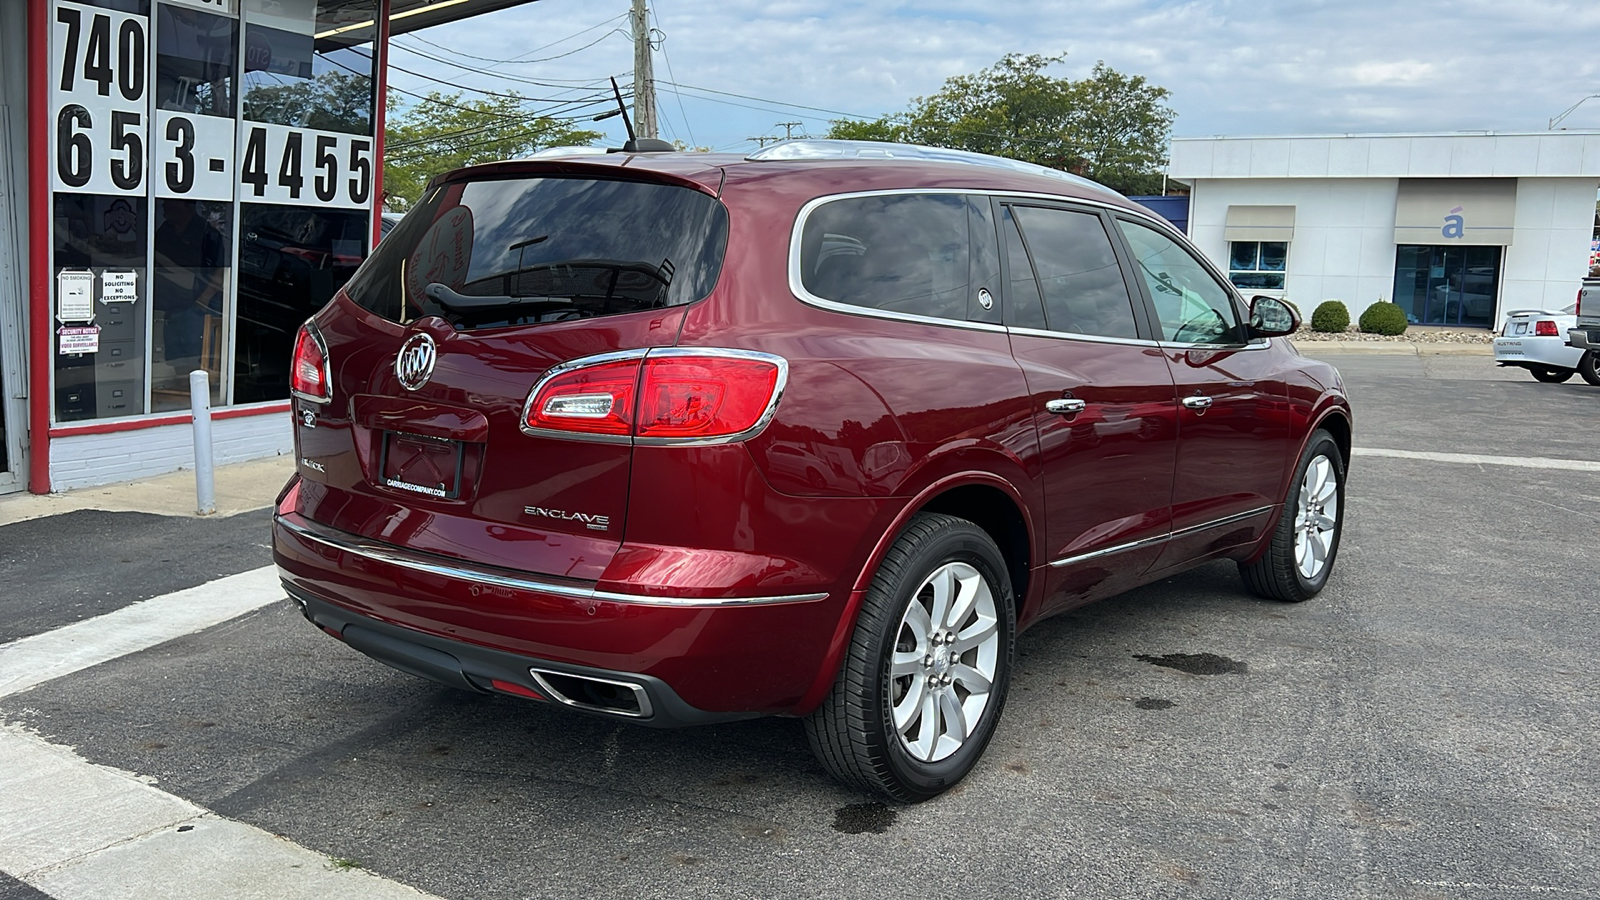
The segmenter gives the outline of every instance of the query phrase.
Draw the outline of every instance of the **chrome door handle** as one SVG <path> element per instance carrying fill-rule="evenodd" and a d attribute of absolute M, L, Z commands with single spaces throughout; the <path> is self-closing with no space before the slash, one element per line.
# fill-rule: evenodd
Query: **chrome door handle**
<path fill-rule="evenodd" d="M 1183 398 L 1181 403 L 1188 408 L 1198 410 L 1203 410 L 1209 408 L 1213 403 L 1213 399 L 1207 396 L 1201 395 Z"/>
<path fill-rule="evenodd" d="M 1045 408 L 1048 412 L 1055 414 L 1075 414 L 1083 411 L 1087 405 L 1085 400 L 1072 398 L 1063 398 L 1046 401 Z"/>

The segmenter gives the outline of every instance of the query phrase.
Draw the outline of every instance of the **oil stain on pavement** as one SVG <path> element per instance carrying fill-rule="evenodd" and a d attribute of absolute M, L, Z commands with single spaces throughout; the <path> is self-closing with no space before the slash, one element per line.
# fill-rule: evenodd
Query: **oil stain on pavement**
<path fill-rule="evenodd" d="M 846 834 L 860 834 L 864 833 L 883 834 L 893 825 L 897 816 L 895 810 L 880 802 L 867 802 L 842 806 L 835 811 L 834 830 Z"/>
<path fill-rule="evenodd" d="M 1137 654 L 1133 658 L 1158 666 L 1172 669 L 1194 675 L 1248 674 L 1249 669 L 1246 663 L 1210 653 L 1188 654 L 1180 654 L 1157 656 Z"/>

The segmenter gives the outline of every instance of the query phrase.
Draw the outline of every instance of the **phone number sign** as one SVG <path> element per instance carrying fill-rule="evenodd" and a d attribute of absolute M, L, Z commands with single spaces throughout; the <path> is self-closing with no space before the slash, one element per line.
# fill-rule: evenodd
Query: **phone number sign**
<path fill-rule="evenodd" d="M 69 2 L 57 2 L 51 34 L 52 117 L 50 130 L 53 187 L 59 191 L 105 194 L 140 195 L 146 194 L 147 164 L 147 115 L 150 78 L 148 18 Z"/>
<path fill-rule="evenodd" d="M 234 119 L 163 110 L 151 114 L 152 57 L 148 17 L 56 0 L 50 37 L 52 96 L 50 135 L 53 189 L 62 192 L 139 196 L 176 197 L 227 202 L 237 197 L 246 202 L 364 208 L 372 204 L 374 171 L 372 137 L 275 124 L 246 122 L 235 125 Z"/>

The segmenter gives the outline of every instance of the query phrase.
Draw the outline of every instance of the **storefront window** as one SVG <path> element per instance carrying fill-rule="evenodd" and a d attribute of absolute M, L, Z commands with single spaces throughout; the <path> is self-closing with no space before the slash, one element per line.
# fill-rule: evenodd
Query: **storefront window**
<path fill-rule="evenodd" d="M 290 361 L 295 334 L 302 323 L 319 309 L 345 284 L 365 257 L 370 218 L 365 211 L 248 203 L 241 205 L 241 238 L 239 260 L 238 339 L 235 358 L 235 403 L 287 399 Z"/>
<path fill-rule="evenodd" d="M 57 194 L 54 201 L 53 227 L 57 298 L 56 314 L 55 405 L 58 422 L 135 415 L 144 413 L 144 310 L 147 306 L 147 201 L 141 197 L 82 194 Z"/>
<path fill-rule="evenodd" d="M 367 255 L 374 184 L 374 39 L 379 0 L 50 0 L 51 142 L 55 310 L 56 421 L 66 422 L 188 409 L 190 372 L 208 372 L 213 406 L 287 399 L 292 336 L 303 321 L 327 302 Z"/>
<path fill-rule="evenodd" d="M 1396 269 L 1393 300 L 1406 312 L 1409 323 L 1431 325 L 1458 325 L 1487 328 L 1492 325 L 1495 315 L 1502 248 L 1497 246 L 1454 246 L 1398 245 L 1396 256 Z"/>

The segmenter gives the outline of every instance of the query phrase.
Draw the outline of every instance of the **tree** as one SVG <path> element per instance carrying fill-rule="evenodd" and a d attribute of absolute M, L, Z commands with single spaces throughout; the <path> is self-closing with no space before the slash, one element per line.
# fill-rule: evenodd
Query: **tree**
<path fill-rule="evenodd" d="M 603 136 L 601 132 L 578 128 L 566 120 L 525 112 L 522 98 L 514 92 L 502 96 L 467 100 L 460 94 L 434 93 L 402 109 L 392 95 L 389 102 L 390 114 L 385 134 L 384 202 L 402 211 L 419 199 L 426 184 L 434 176 L 458 167 L 525 156 L 539 149 L 552 146 L 587 145 Z"/>
<path fill-rule="evenodd" d="M 1006 156 L 1084 175 L 1125 193 L 1149 193 L 1159 189 L 1174 112 L 1164 102 L 1171 93 L 1140 76 L 1122 74 L 1098 62 L 1088 77 L 1078 81 L 1046 75 L 1044 69 L 1065 59 L 1065 55 L 1007 54 L 991 67 L 973 74 L 950 77 L 936 94 L 913 99 L 910 109 L 868 121 L 835 120 L 827 136 L 834 138 L 902 141 Z"/>
<path fill-rule="evenodd" d="M 270 122 L 327 131 L 349 131 L 371 126 L 373 82 L 366 76 L 331 72 L 323 72 L 315 78 L 282 85 L 252 86 L 244 96 L 245 117 L 253 121 Z"/>

